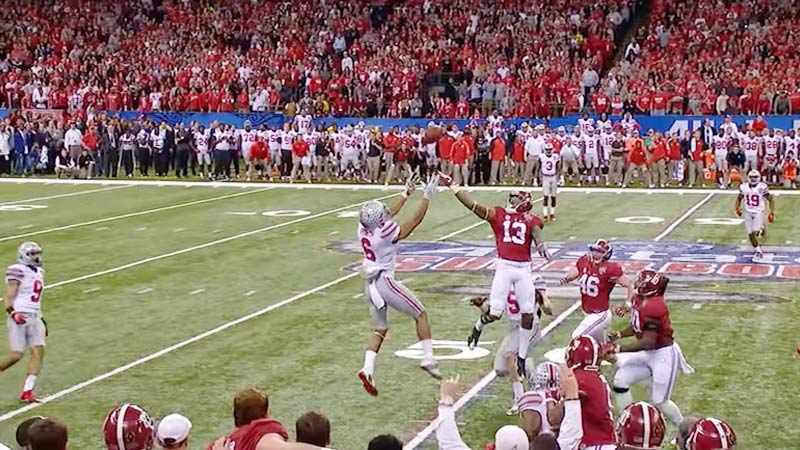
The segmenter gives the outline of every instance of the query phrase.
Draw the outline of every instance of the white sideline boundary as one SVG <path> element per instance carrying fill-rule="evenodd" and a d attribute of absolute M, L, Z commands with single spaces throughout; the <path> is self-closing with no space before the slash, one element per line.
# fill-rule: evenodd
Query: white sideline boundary
<path fill-rule="evenodd" d="M 454 405 L 454 410 L 457 413 L 466 406 L 484 389 L 492 383 L 497 378 L 494 371 L 490 371 L 466 392 L 463 396 L 458 399 Z M 657 242 L 662 240 L 667 236 L 695 212 L 710 200 L 717 192 L 713 190 L 666 227 L 664 231 L 652 239 Z M 438 417 L 432 421 L 422 430 L 412 437 L 413 438 L 404 445 L 403 450 L 415 450 L 435 432 L 439 424 Z M 570 315 L 579 309 L 581 305 L 581 301 L 576 301 L 567 309 L 549 323 L 543 330 L 541 334 L 543 337 L 547 335 L 564 321 L 568 319 Z"/>
<path fill-rule="evenodd" d="M 113 273 L 118 272 L 155 261 L 203 249 L 242 238 L 311 220 L 336 213 L 345 210 L 355 208 L 370 200 L 359 202 L 319 213 L 272 225 L 241 233 L 179 250 L 143 259 L 108 269 L 66 280 L 47 285 L 43 288 L 46 290 Z M 371 200 L 382 200 L 399 195 L 396 193 L 376 198 Z"/>
<path fill-rule="evenodd" d="M 68 197 L 120 189 L 127 187 L 135 186 L 135 184 L 127 183 L 86 183 L 90 185 L 104 185 L 113 184 L 114 186 L 98 189 L 94 189 L 62 194 L 12 201 L 0 203 L 0 206 L 19 204 L 23 204 L 53 199 Z M 18 179 L 0 178 L 0 183 L 27 184 L 54 184 L 52 183 L 48 183 L 43 179 Z"/>
<path fill-rule="evenodd" d="M 146 210 L 129 213 L 88 221 L 62 226 L 35 231 L 11 236 L 0 237 L 0 242 L 32 236 L 67 230 L 75 228 L 114 221 L 151 214 L 186 207 L 252 194 L 272 190 L 272 186 L 261 189 L 251 190 L 236 193 L 177 204 Z"/>
<path fill-rule="evenodd" d="M 0 423 L 32 410 L 119 374 L 180 349 L 194 343 L 219 333 L 237 325 L 261 316 L 269 312 L 359 276 L 360 272 L 352 272 L 334 280 L 298 294 L 259 310 L 177 343 L 124 365 L 40 399 L 40 403 L 33 403 L 0 415 Z M 483 221 L 470 225 L 454 233 L 435 239 L 437 241 L 441 241 L 476 227 L 476 226 L 485 223 Z M 247 296 L 256 291 L 249 291 L 243 295 Z M 305 219 L 312 217 L 308 215 Z M 329 210 L 328 214 L 333 213 Z"/>
<path fill-rule="evenodd" d="M 59 184 L 74 185 L 120 185 L 165 187 L 260 188 L 268 186 L 278 189 L 366 190 L 385 191 L 398 191 L 402 189 L 403 185 L 394 185 L 386 186 L 379 184 L 337 184 L 271 183 L 225 182 L 138 180 L 94 179 L 90 180 L 72 180 L 45 178 L 0 178 L 0 183 L 17 184 L 46 184 L 55 185 Z M 627 194 L 710 194 L 735 195 L 739 193 L 738 189 L 728 189 L 724 190 L 704 188 L 696 189 L 674 188 L 660 188 L 656 189 L 638 188 L 625 188 L 599 187 L 559 187 L 559 192 L 572 193 Z M 497 186 L 469 186 L 461 189 L 470 192 L 505 192 L 522 190 L 541 193 L 542 187 L 502 185 Z M 787 196 L 800 195 L 800 190 L 775 190 L 770 192 L 776 196 L 789 195 Z M 440 191 L 448 188 L 440 187 Z"/>

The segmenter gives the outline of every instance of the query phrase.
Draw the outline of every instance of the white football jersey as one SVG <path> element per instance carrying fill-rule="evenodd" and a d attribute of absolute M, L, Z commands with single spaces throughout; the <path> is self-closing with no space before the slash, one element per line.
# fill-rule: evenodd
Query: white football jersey
<path fill-rule="evenodd" d="M 16 311 L 39 315 L 41 314 L 41 298 L 44 285 L 44 269 L 40 267 L 30 266 L 19 264 L 15 264 L 8 267 L 6 274 L 6 283 L 12 281 L 16 281 L 20 283 L 16 297 L 13 302 L 13 307 Z"/>
<path fill-rule="evenodd" d="M 282 150 L 291 150 L 294 139 L 297 134 L 293 129 L 288 131 L 280 131 L 281 147 Z"/>
<path fill-rule="evenodd" d="M 358 138 L 356 134 L 350 135 L 344 134 L 342 141 L 342 149 L 344 153 L 349 154 L 355 153 L 359 148 Z"/>
<path fill-rule="evenodd" d="M 395 259 L 399 245 L 398 240 L 400 232 L 400 227 L 395 221 L 391 220 L 386 223 L 381 228 L 371 231 L 359 223 L 358 228 L 358 238 L 364 254 L 362 265 L 364 273 L 375 273 L 379 271 L 386 271 L 393 275 L 395 268 Z"/>
<path fill-rule="evenodd" d="M 312 120 L 312 115 L 297 115 L 294 121 L 297 125 L 298 130 L 302 133 L 304 133 L 311 130 Z"/>
<path fill-rule="evenodd" d="M 356 140 L 357 147 L 360 149 L 366 149 L 369 144 L 368 131 L 358 131 L 358 130 L 354 132 L 354 136 Z"/>
<path fill-rule="evenodd" d="M 253 144 L 258 140 L 258 131 L 252 128 L 249 130 L 241 129 L 236 131 L 238 135 L 241 139 L 241 145 L 242 151 L 248 153 Z"/>
<path fill-rule="evenodd" d="M 309 146 L 311 150 L 314 150 L 320 137 L 320 134 L 316 131 L 313 131 L 303 134 L 303 140 L 308 143 Z"/>
<path fill-rule="evenodd" d="M 151 132 L 150 136 L 152 144 L 154 149 L 161 149 L 164 147 L 166 139 L 166 130 L 161 129 L 161 130 L 156 129 Z"/>
<path fill-rule="evenodd" d="M 504 120 L 502 116 L 500 116 L 490 115 L 487 119 L 489 126 L 492 130 L 501 129 L 502 129 L 502 125 Z"/>
<path fill-rule="evenodd" d="M 268 145 L 270 150 L 276 150 L 280 149 L 281 132 L 276 130 L 267 130 L 268 141 Z"/>
<path fill-rule="evenodd" d="M 742 148 L 747 159 L 757 159 L 759 144 L 763 138 L 757 137 L 750 138 L 746 135 L 740 138 L 741 148 Z"/>
<path fill-rule="evenodd" d="M 714 136 L 712 139 L 712 147 L 715 152 L 727 152 L 729 147 L 730 139 L 726 136 Z"/>
<path fill-rule="evenodd" d="M 198 130 L 194 131 L 193 134 L 195 145 L 198 150 L 203 152 L 207 152 L 209 148 L 210 130 L 206 129 L 202 133 Z"/>
<path fill-rule="evenodd" d="M 795 155 L 797 155 L 798 143 L 799 139 L 786 136 L 784 139 L 784 155 L 790 151 Z"/>
<path fill-rule="evenodd" d="M 744 183 L 740 184 L 740 193 L 743 197 L 746 211 L 750 213 L 762 213 L 765 211 L 766 203 L 766 198 L 769 194 L 768 187 L 764 182 L 760 182 L 753 186 L 748 183 Z"/>
<path fill-rule="evenodd" d="M 587 155 L 594 156 L 598 155 L 598 138 L 595 136 L 583 136 L 582 139 L 584 147 L 585 153 Z"/>
<path fill-rule="evenodd" d="M 230 141 L 231 133 L 228 131 L 220 129 L 222 128 L 218 128 L 214 131 L 215 145 L 216 150 L 230 150 Z"/>
<path fill-rule="evenodd" d="M 769 159 L 773 159 L 777 158 L 779 148 L 779 144 L 780 138 L 776 136 L 771 137 L 766 135 L 763 140 L 765 152 L 765 156 Z"/>
<path fill-rule="evenodd" d="M 560 155 L 556 153 L 553 153 L 549 156 L 543 153 L 544 154 L 539 155 L 540 164 L 540 168 L 542 176 L 557 176 L 557 166 L 560 159 Z"/>
<path fill-rule="evenodd" d="M 558 402 L 553 398 L 548 396 L 544 390 L 526 391 L 519 400 L 519 410 L 521 414 L 524 411 L 533 411 L 539 413 L 541 426 L 540 433 L 555 433 L 555 427 L 549 423 L 547 411 L 548 411 L 548 407 L 555 406 Z"/>

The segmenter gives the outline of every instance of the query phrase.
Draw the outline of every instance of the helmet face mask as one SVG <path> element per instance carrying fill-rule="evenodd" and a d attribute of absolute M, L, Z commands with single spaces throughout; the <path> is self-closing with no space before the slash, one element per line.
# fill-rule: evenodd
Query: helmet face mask
<path fill-rule="evenodd" d="M 609 260 L 613 253 L 613 249 L 610 243 L 603 239 L 599 239 L 593 244 L 589 246 L 591 260 L 595 263 L 601 263 Z"/>
<path fill-rule="evenodd" d="M 648 269 L 640 272 L 634 284 L 634 287 L 638 295 L 644 297 L 663 295 L 666 289 L 669 279 L 668 277 L 653 270 Z"/>
<path fill-rule="evenodd" d="M 507 204 L 506 210 L 512 213 L 524 213 L 530 211 L 532 207 L 531 197 L 529 193 L 522 191 L 516 191 L 509 194 L 509 198 Z"/>
<path fill-rule="evenodd" d="M 42 249 L 36 242 L 25 242 L 18 248 L 18 263 L 23 265 L 41 267 L 43 259 L 42 254 Z"/>
<path fill-rule="evenodd" d="M 558 365 L 551 362 L 545 362 L 538 364 L 532 374 L 530 382 L 534 389 L 539 390 L 550 390 L 559 388 L 560 384 L 560 374 Z"/>
<path fill-rule="evenodd" d="M 757 170 L 753 169 L 748 173 L 748 177 L 749 185 L 752 187 L 758 184 L 761 180 L 761 176 L 759 172 Z"/>

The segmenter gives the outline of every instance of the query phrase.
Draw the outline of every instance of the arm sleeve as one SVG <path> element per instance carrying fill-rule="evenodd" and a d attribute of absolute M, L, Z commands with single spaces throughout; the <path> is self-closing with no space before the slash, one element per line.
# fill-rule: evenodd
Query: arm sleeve
<path fill-rule="evenodd" d="M 439 450 L 470 450 L 468 446 L 463 442 L 455 420 L 455 412 L 453 406 L 449 405 L 439 405 L 438 410 L 438 416 L 439 424 L 436 430 L 436 437 Z"/>
<path fill-rule="evenodd" d="M 561 450 L 576 450 L 582 439 L 583 433 L 581 411 L 581 402 L 576 400 L 565 401 L 564 408 L 564 416 L 557 441 Z"/>

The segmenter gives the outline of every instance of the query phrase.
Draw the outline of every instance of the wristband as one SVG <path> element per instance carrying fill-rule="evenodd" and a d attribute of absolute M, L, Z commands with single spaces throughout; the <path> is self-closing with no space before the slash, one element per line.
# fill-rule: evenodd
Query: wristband
<path fill-rule="evenodd" d="M 569 401 L 578 401 L 580 400 L 579 397 L 574 397 L 576 398 L 564 398 L 563 400 L 564 402 Z"/>
<path fill-rule="evenodd" d="M 453 406 L 454 402 L 454 400 L 452 397 L 448 396 L 443 396 L 439 403 L 439 405 L 449 406 Z"/>
<path fill-rule="evenodd" d="M 14 306 L 10 306 L 6 308 L 6 312 L 9 316 L 10 315 L 15 311 L 13 307 Z"/>

